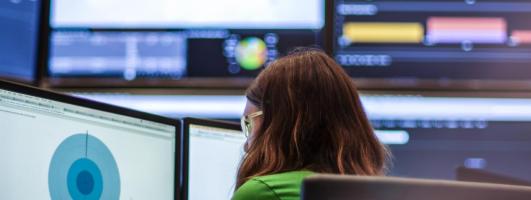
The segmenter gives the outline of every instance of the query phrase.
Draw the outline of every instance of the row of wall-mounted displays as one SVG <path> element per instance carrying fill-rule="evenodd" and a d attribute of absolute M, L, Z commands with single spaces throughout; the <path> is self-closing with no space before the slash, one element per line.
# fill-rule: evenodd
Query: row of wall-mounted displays
<path fill-rule="evenodd" d="M 12 77 L 29 81 L 42 74 L 44 80 L 60 84 L 62 80 L 74 80 L 81 86 L 96 78 L 108 80 L 121 80 L 127 84 L 134 80 L 148 80 L 155 85 L 175 81 L 210 78 L 226 80 L 247 79 L 255 77 L 267 64 L 298 47 L 324 47 L 353 78 L 371 80 L 388 80 L 392 83 L 407 83 L 413 86 L 428 79 L 440 83 L 451 83 L 457 81 L 470 81 L 475 83 L 494 81 L 518 82 L 528 86 L 531 81 L 531 71 L 527 68 L 531 61 L 531 26 L 527 23 L 531 16 L 531 3 L 523 0 L 498 1 L 492 0 L 461 0 L 439 1 L 342 0 L 328 1 L 320 0 L 256 1 L 251 4 L 241 0 L 210 1 L 193 2 L 181 0 L 134 1 L 116 0 L 109 1 L 27 0 L 14 0 L 1 3 L 0 25 L 13 28 L 1 32 L 0 39 L 4 45 L 0 49 L 5 58 L 0 60 L 0 73 L 4 77 Z M 38 66 L 44 73 L 38 74 L 34 71 Z"/>
<path fill-rule="evenodd" d="M 379 140 L 389 146 L 393 154 L 393 166 L 390 171 L 390 175 L 425 178 L 454 179 L 456 166 L 465 166 L 469 168 L 489 170 L 510 177 L 516 177 L 530 182 L 531 176 L 528 172 L 528 168 L 531 164 L 531 160 L 528 155 L 531 150 L 531 138 L 528 131 L 531 126 L 531 100 L 522 98 L 450 97 L 416 96 L 362 95 L 361 100 L 377 136 Z M 77 96 L 176 118 L 188 116 L 239 121 L 245 105 L 245 97 L 236 95 L 167 95 L 88 93 L 74 93 Z"/>

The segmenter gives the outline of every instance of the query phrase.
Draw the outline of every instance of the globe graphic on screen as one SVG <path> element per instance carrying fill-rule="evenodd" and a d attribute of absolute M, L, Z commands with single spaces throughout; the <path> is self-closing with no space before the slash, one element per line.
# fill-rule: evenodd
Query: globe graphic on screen
<path fill-rule="evenodd" d="M 267 48 L 265 43 L 262 39 L 255 37 L 249 37 L 240 41 L 236 47 L 235 52 L 235 57 L 237 62 L 238 62 L 242 69 L 251 71 L 252 70 L 256 70 L 263 66 L 267 60 Z"/>

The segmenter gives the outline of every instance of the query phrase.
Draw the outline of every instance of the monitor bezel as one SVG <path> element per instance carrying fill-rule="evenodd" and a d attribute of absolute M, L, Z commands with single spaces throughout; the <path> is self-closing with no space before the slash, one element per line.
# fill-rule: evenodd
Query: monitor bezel
<path fill-rule="evenodd" d="M 183 118 L 183 123 L 182 146 L 182 164 L 181 168 L 183 173 L 181 176 L 182 180 L 181 196 L 181 200 L 188 200 L 189 198 L 188 194 L 189 184 L 189 178 L 188 174 L 189 170 L 189 139 L 190 141 L 189 129 L 191 124 L 196 125 L 216 127 L 226 129 L 234 130 L 238 131 L 242 131 L 240 124 L 234 122 L 228 121 L 213 120 L 194 118 Z"/>
<path fill-rule="evenodd" d="M 101 111 L 108 112 L 131 117 L 164 124 L 175 127 L 175 140 L 174 189 L 174 200 L 180 200 L 180 173 L 181 147 L 182 149 L 181 140 L 181 125 L 180 120 L 172 119 L 152 114 L 129 109 L 89 100 L 55 92 L 38 88 L 0 79 L 0 89 L 28 95 L 51 100 L 59 102 L 83 107 Z"/>
<path fill-rule="evenodd" d="M 37 50 L 37 56 L 35 64 L 36 71 L 35 72 L 35 77 L 34 81 L 32 85 L 35 86 L 41 86 L 44 80 L 47 68 L 46 69 L 48 58 L 47 54 L 49 45 L 48 37 L 49 39 L 49 26 L 48 26 L 50 11 L 49 13 L 50 1 L 48 0 L 41 0 L 40 9 L 40 20 Z"/>

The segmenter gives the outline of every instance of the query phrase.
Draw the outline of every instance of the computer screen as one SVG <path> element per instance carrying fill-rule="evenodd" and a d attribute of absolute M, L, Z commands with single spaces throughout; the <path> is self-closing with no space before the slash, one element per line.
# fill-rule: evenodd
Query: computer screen
<path fill-rule="evenodd" d="M 414 86 L 424 80 L 433 80 L 441 86 L 458 81 L 518 81 L 527 82 L 531 81 L 531 70 L 527 67 L 531 62 L 531 27 L 527 21 L 531 16 L 531 2 L 523 0 L 487 0 L 483 1 L 469 0 L 441 0 L 425 1 L 403 0 L 399 1 L 387 0 L 336 0 L 334 5 L 333 42 L 333 53 L 336 59 L 354 78 L 395 80 L 393 86 L 409 84 Z"/>
<path fill-rule="evenodd" d="M 67 0 L 51 0 L 49 24 L 51 29 L 48 67 L 49 77 L 54 78 L 105 77 L 125 80 L 146 79 L 177 80 L 185 78 L 196 78 L 253 77 L 271 61 L 299 46 L 314 46 L 320 44 L 320 34 L 324 24 L 325 0 L 291 0 L 287 1 L 269 0 L 250 1 L 236 0 L 179 1 L 159 0 L 155 1 L 139 0 L 130 1 L 120 0 L 85 0 L 72 2 Z"/>
<path fill-rule="evenodd" d="M 180 146 L 176 140 L 179 122 L 149 115 L 144 116 L 132 111 L 106 106 L 101 109 L 94 109 L 91 105 L 98 107 L 103 105 L 79 99 L 21 87 L 0 82 L 0 155 L 2 162 L 0 169 L 0 199 L 165 199 L 170 200 L 177 199 L 176 188 L 179 179 L 176 167 Z"/>
<path fill-rule="evenodd" d="M 41 0 L 12 0 L 10 1 L 0 1 L 0 26 L 4 28 L 0 32 L 0 62 L 0 77 L 25 82 L 33 82 L 35 78 L 37 66 L 39 29 Z"/>
<path fill-rule="evenodd" d="M 204 199 L 215 200 L 227 200 L 231 199 L 235 187 L 238 167 L 244 153 L 243 148 L 246 138 L 240 130 L 239 125 L 225 124 L 217 122 L 199 121 L 196 122 L 192 121 L 187 123 L 185 119 L 185 130 L 189 130 L 185 134 L 185 140 L 188 144 L 184 150 L 186 162 L 184 162 L 186 166 L 185 175 L 187 182 L 185 188 L 187 194 L 183 199 L 190 200 L 200 200 Z"/>
<path fill-rule="evenodd" d="M 388 144 L 393 155 L 390 175 L 421 178 L 450 179 L 455 179 L 455 170 L 462 165 L 471 169 L 480 169 L 506 176 L 531 181 L 529 170 L 531 166 L 531 135 L 529 131 L 531 127 L 531 99 L 521 98 L 514 98 L 442 97 L 397 96 L 365 96 L 364 103 L 373 126 L 376 130 L 386 132 L 392 136 L 396 136 L 396 142 Z"/>
<path fill-rule="evenodd" d="M 68 0 L 53 0 L 51 8 L 52 13 L 50 23 L 55 27 L 79 27 L 112 28 L 118 27 L 131 28 L 159 28 L 163 27 L 170 28 L 176 27 L 199 28 L 211 27 L 215 28 L 250 29 L 255 28 L 262 29 L 267 28 L 276 29 L 319 28 L 325 20 L 321 17 L 323 10 L 322 0 L 291 0 L 287 1 L 273 0 L 258 0 L 251 2 L 239 0 L 225 0 L 221 1 L 211 0 L 196 1 L 178 0 L 157 0 L 153 1 L 137 0 L 85 0 L 73 2 Z M 101 16 L 100 12 L 109 13 Z"/>

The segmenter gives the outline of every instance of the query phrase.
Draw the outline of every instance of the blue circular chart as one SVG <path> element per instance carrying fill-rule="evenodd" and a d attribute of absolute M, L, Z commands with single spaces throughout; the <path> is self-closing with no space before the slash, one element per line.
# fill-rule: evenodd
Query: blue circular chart
<path fill-rule="evenodd" d="M 102 141 L 95 137 L 85 133 L 86 134 L 75 134 L 65 139 L 58 147 L 53 155 L 50 165 L 48 177 L 49 189 L 50 195 L 52 200 L 66 199 L 81 200 L 96 200 L 101 199 L 118 200 L 120 196 L 120 179 L 118 167 L 112 153 Z"/>

